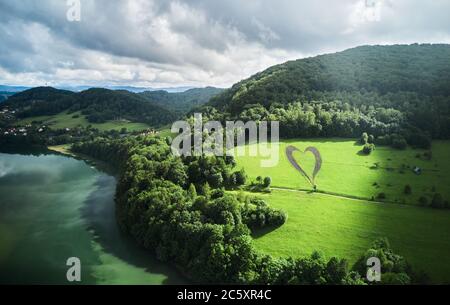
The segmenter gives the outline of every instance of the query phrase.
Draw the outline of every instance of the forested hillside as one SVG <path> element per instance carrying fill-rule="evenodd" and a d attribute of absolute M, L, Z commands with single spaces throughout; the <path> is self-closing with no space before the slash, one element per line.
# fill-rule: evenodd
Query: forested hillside
<path fill-rule="evenodd" d="M 83 114 L 87 116 L 88 120 L 95 123 L 101 123 L 109 120 L 122 119 L 146 123 L 154 126 L 166 124 L 171 122 L 175 119 L 175 115 L 168 110 L 155 104 L 149 103 L 137 94 L 126 91 L 115 91 L 104 89 L 90 89 L 77 94 L 77 101 L 70 109 L 76 111 L 81 110 Z"/>
<path fill-rule="evenodd" d="M 211 87 L 204 88 L 196 88 L 185 91 L 186 92 L 171 93 L 162 90 L 158 91 L 147 91 L 139 94 L 143 97 L 156 104 L 178 113 L 186 113 L 194 107 L 202 105 L 206 103 L 213 97 L 224 91 L 223 89 Z"/>
<path fill-rule="evenodd" d="M 37 87 L 12 96 L 2 104 L 16 110 L 16 114 L 18 118 L 23 118 L 47 115 L 55 115 L 67 110 L 70 114 L 80 111 L 85 116 L 90 123 L 102 123 L 112 120 L 127 120 L 145 123 L 154 126 L 166 124 L 174 120 L 175 116 L 172 112 L 150 102 L 137 94 L 126 91 L 115 91 L 104 89 L 91 89 L 78 93 L 47 87 Z"/>
<path fill-rule="evenodd" d="M 0 91 L 0 102 L 2 102 L 9 98 L 11 96 L 15 94 L 13 93 L 4 91 Z"/>
<path fill-rule="evenodd" d="M 410 142 L 414 142 L 412 135 L 419 134 L 424 137 L 443 138 L 450 138 L 450 45 L 416 45 L 377 46 L 363 46 L 341 52 L 293 61 L 272 67 L 236 84 L 232 88 L 213 98 L 203 111 L 218 119 L 237 118 L 259 120 L 280 120 L 282 128 L 281 135 L 285 137 L 332 136 L 356 136 L 362 132 L 368 132 L 376 136 L 390 136 L 399 134 Z"/>
<path fill-rule="evenodd" d="M 60 90 L 50 87 L 39 87 L 30 89 L 16 94 L 10 97 L 3 105 L 17 110 L 17 115 L 22 118 L 41 115 L 49 115 L 56 114 L 71 107 L 76 101 L 76 94 L 70 91 Z"/>

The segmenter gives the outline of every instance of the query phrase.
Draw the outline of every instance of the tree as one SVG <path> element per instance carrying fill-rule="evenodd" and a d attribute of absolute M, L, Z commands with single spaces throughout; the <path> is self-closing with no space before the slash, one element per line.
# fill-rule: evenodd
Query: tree
<path fill-rule="evenodd" d="M 362 151 L 364 154 L 369 155 L 375 150 L 375 145 L 373 144 L 365 144 Z"/>
<path fill-rule="evenodd" d="M 407 148 L 407 143 L 405 139 L 403 138 L 395 138 L 392 142 L 392 147 L 393 147 L 397 149 L 403 150 Z"/>
<path fill-rule="evenodd" d="M 375 143 L 375 137 L 373 135 L 369 135 L 368 139 L 368 143 L 373 144 Z"/>
<path fill-rule="evenodd" d="M 234 188 L 236 185 L 237 187 L 237 180 L 236 173 L 232 173 L 229 177 L 227 182 L 229 187 Z"/>
<path fill-rule="evenodd" d="M 222 187 L 224 181 L 222 176 L 221 173 L 214 173 L 216 174 L 212 174 L 208 180 L 213 188 Z"/>
<path fill-rule="evenodd" d="M 241 170 L 235 173 L 236 181 L 236 185 L 241 186 L 239 185 L 244 185 L 246 182 L 247 177 L 244 169 L 241 169 Z"/>
<path fill-rule="evenodd" d="M 207 181 L 202 187 L 202 192 L 201 190 L 202 195 L 206 197 L 207 198 L 209 198 L 211 193 L 211 189 L 209 184 Z"/>
<path fill-rule="evenodd" d="M 368 143 L 369 137 L 367 133 L 365 132 L 364 132 L 361 137 L 360 140 L 360 141 L 362 145 L 366 145 Z"/>
<path fill-rule="evenodd" d="M 382 284 L 386 280 L 386 283 L 410 284 L 413 274 L 410 266 L 405 259 L 405 258 L 395 253 L 391 248 L 387 239 L 385 238 L 379 238 L 373 242 L 369 250 L 362 256 L 360 258 L 353 267 L 353 270 L 359 273 L 362 278 L 366 278 L 367 268 L 367 260 L 371 257 L 376 257 L 380 259 L 382 276 L 381 276 Z M 386 279 L 384 279 L 385 275 Z"/>
<path fill-rule="evenodd" d="M 382 192 L 383 193 L 379 193 L 377 197 L 379 200 L 385 200 L 387 198 L 386 194 Z"/>
<path fill-rule="evenodd" d="M 416 132 L 411 134 L 408 139 L 408 143 L 413 146 L 417 148 L 428 149 L 430 148 L 432 143 L 431 138 L 431 137 L 420 131 L 418 131 Z"/>
<path fill-rule="evenodd" d="M 404 189 L 404 194 L 409 195 L 412 193 L 412 189 L 410 185 L 406 185 Z"/>
<path fill-rule="evenodd" d="M 272 181 L 271 177 L 265 177 L 263 182 L 263 186 L 266 188 L 269 188 L 272 182 Z"/>
<path fill-rule="evenodd" d="M 332 257 L 329 261 L 326 266 L 326 272 L 327 284 L 336 285 L 342 284 L 342 282 L 346 276 L 347 274 L 347 261 L 345 260 L 340 260 L 334 257 Z"/>
<path fill-rule="evenodd" d="M 197 192 L 194 184 L 191 183 L 188 191 L 189 195 L 191 199 L 195 200 L 197 196 Z"/>
<path fill-rule="evenodd" d="M 405 273 L 384 273 L 381 279 L 382 280 L 382 284 L 387 285 L 407 285 L 411 283 L 411 278 Z"/>

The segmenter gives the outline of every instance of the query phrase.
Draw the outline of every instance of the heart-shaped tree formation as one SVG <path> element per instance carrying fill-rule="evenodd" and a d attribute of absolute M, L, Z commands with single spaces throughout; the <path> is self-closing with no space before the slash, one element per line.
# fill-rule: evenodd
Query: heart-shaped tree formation
<path fill-rule="evenodd" d="M 321 155 L 317 148 L 313 147 L 310 147 L 306 148 L 304 152 L 294 146 L 288 146 L 286 149 L 286 155 L 288 159 L 292 166 L 300 172 L 308 181 L 314 188 L 316 188 L 315 179 L 322 166 L 322 160 Z M 306 153 L 309 152 L 313 154 L 315 158 L 315 164 L 313 172 L 311 176 L 307 173 L 305 171 L 298 163 L 295 159 L 293 155 L 294 151 L 298 151 L 302 153 Z"/>

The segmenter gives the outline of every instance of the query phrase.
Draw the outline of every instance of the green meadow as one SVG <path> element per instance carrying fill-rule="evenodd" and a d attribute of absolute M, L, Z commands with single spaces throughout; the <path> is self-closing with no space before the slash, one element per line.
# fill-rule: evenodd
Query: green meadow
<path fill-rule="evenodd" d="M 289 256 L 300 257 L 309 255 L 316 250 L 328 257 L 336 256 L 348 259 L 351 265 L 364 252 L 377 237 L 387 237 L 395 251 L 405 256 L 417 270 L 424 270 L 437 283 L 450 282 L 450 210 L 439 210 L 418 206 L 418 197 L 425 196 L 430 200 L 435 192 L 441 193 L 446 201 L 450 199 L 449 189 L 450 179 L 449 141 L 437 141 L 433 143 L 431 160 L 423 157 L 424 150 L 409 149 L 401 151 L 386 147 L 379 147 L 368 157 L 359 153 L 362 147 L 352 139 L 286 140 L 280 144 L 280 160 L 278 166 L 270 168 L 261 168 L 259 157 L 237 157 L 238 166 L 245 168 L 250 180 L 255 180 L 259 176 L 270 176 L 272 180 L 272 194 L 254 194 L 266 199 L 272 207 L 282 209 L 288 213 L 288 221 L 283 226 L 272 231 L 255 232 L 254 239 L 256 247 L 265 253 L 284 257 Z M 285 150 L 291 144 L 302 151 L 311 145 L 319 149 L 323 160 L 322 168 L 315 180 L 319 193 L 307 192 L 313 188 L 306 179 L 288 163 Z M 295 158 L 307 173 L 312 173 L 315 162 L 313 155 L 309 153 L 294 152 Z M 405 185 L 410 185 L 413 193 L 409 195 L 404 194 Z M 386 199 L 382 202 L 376 198 L 379 193 L 386 193 Z M 419 176 L 413 172 L 413 167 L 419 167 L 423 170 Z"/>
<path fill-rule="evenodd" d="M 352 265 L 370 246 L 377 237 L 387 237 L 396 252 L 406 257 L 416 270 L 424 270 L 435 283 L 450 283 L 450 211 L 395 204 L 380 203 L 332 197 L 328 195 L 315 193 L 311 194 L 286 190 L 274 190 L 272 194 L 260 195 L 269 202 L 272 207 L 282 209 L 288 213 L 288 221 L 281 227 L 273 231 L 256 232 L 254 242 L 257 248 L 266 253 L 282 257 L 301 257 L 310 255 L 314 251 L 318 251 L 329 258 L 335 256 L 348 259 Z"/>
<path fill-rule="evenodd" d="M 309 182 L 288 162 L 285 152 L 287 146 L 292 145 L 303 151 L 310 146 L 316 147 L 320 152 L 323 160 L 322 167 L 315 181 L 319 191 L 370 200 L 376 199 L 380 193 L 384 193 L 386 197 L 385 201 L 390 202 L 417 204 L 421 196 L 427 197 L 430 202 L 435 192 L 442 194 L 445 200 L 450 200 L 450 159 L 448 155 L 450 151 L 450 141 L 433 141 L 431 161 L 422 156 L 427 151 L 418 149 L 395 150 L 389 147 L 377 147 L 371 155 L 367 156 L 359 154 L 362 148 L 354 139 L 322 139 L 304 141 L 298 140 L 283 141 L 280 145 L 280 158 L 278 166 L 267 168 L 261 168 L 260 158 L 251 156 L 237 157 L 238 164 L 245 169 L 250 179 L 255 181 L 257 176 L 271 176 L 273 187 L 296 189 L 313 189 Z M 293 153 L 297 161 L 307 173 L 312 173 L 315 161 L 313 154 L 297 152 Z M 406 185 L 411 186 L 412 194 L 405 196 L 404 191 Z M 419 167 L 423 172 L 419 175 L 413 172 L 414 167 Z"/>
<path fill-rule="evenodd" d="M 137 131 L 144 130 L 150 128 L 148 124 L 134 122 L 124 121 L 111 121 L 104 123 L 96 124 L 98 123 L 91 123 L 79 112 L 71 113 L 63 112 L 59 114 L 51 116 L 42 116 L 32 117 L 21 120 L 16 123 L 19 125 L 24 125 L 29 124 L 35 121 L 40 122 L 53 128 L 57 129 L 70 128 L 74 128 L 78 126 L 87 126 L 91 125 L 93 128 L 97 128 L 101 131 L 116 130 L 120 130 L 123 128 L 127 128 L 128 131 Z"/>

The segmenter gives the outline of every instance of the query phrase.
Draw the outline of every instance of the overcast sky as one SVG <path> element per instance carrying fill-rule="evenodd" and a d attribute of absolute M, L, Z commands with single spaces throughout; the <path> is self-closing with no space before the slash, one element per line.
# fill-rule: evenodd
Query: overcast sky
<path fill-rule="evenodd" d="M 159 0 L 81 0 L 81 21 L 70 22 L 66 16 L 70 7 L 66 0 L 0 0 L 0 83 L 12 85 L 129 85 L 151 87 L 196 86 L 213 86 L 226 87 L 272 65 L 303 57 L 338 51 L 364 44 L 431 43 L 450 43 L 450 1 L 446 0 L 316 0 L 312 1 L 286 0 L 194 0 L 179 1 Z"/>

